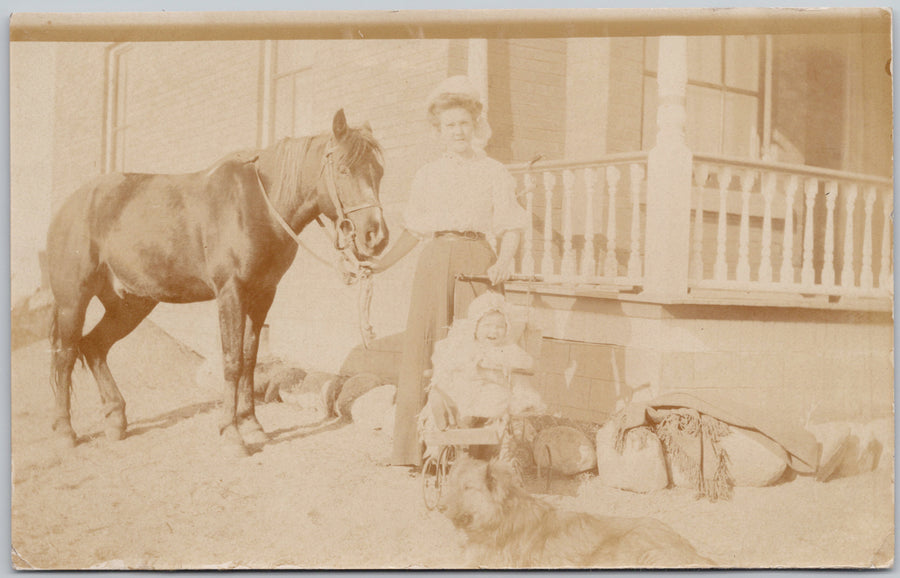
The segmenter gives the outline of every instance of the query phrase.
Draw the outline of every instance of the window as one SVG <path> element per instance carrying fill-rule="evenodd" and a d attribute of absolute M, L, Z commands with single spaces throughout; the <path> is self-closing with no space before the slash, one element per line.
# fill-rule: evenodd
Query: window
<path fill-rule="evenodd" d="M 755 36 L 698 36 L 687 38 L 687 57 L 688 71 L 686 103 L 687 111 L 686 137 L 690 148 L 699 153 L 758 158 L 760 154 L 760 141 L 765 131 L 765 84 L 770 75 L 767 70 L 764 38 Z M 649 150 L 655 143 L 656 129 L 658 38 L 646 38 L 644 44 L 642 149 Z"/>
<path fill-rule="evenodd" d="M 130 44 L 118 44 L 111 47 L 107 54 L 107 72 L 108 76 L 105 115 L 104 164 L 105 172 L 125 171 L 126 154 L 126 133 L 129 127 L 127 106 L 129 85 L 128 77 L 129 67 Z"/>
<path fill-rule="evenodd" d="M 314 131 L 313 119 L 314 89 L 312 76 L 313 48 L 311 41 L 295 40 L 275 42 L 272 83 L 273 87 L 272 92 L 273 104 L 272 111 L 273 137 L 276 141 L 284 137 L 306 136 Z"/>

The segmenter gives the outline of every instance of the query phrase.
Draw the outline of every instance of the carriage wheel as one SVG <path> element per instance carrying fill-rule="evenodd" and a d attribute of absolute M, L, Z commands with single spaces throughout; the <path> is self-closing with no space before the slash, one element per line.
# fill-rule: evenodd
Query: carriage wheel
<path fill-rule="evenodd" d="M 438 459 L 439 471 L 439 484 L 442 486 L 448 475 L 451 467 L 456 458 L 456 446 L 444 446 L 441 451 Z"/>
<path fill-rule="evenodd" d="M 427 509 L 432 511 L 437 505 L 440 498 L 440 469 L 438 465 L 438 460 L 433 456 L 429 456 L 425 461 L 422 467 L 422 486 L 424 502 Z"/>

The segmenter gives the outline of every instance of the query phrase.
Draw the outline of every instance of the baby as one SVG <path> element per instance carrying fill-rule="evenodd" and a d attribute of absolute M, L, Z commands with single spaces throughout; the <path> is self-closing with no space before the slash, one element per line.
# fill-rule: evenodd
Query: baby
<path fill-rule="evenodd" d="M 467 318 L 455 321 L 446 338 L 435 345 L 430 391 L 438 390 L 455 404 L 457 411 L 457 424 L 461 427 L 473 427 L 503 419 L 510 414 L 541 409 L 543 405 L 538 394 L 520 380 L 513 379 L 516 372 L 530 369 L 534 363 L 532 357 L 518 345 L 510 342 L 509 307 L 501 294 L 488 292 L 475 299 L 470 305 Z M 432 413 L 433 409 L 427 406 L 422 416 Z"/>

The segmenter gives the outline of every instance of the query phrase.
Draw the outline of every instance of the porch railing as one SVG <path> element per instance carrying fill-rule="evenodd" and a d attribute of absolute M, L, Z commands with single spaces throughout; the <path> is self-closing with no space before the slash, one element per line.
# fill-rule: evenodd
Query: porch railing
<path fill-rule="evenodd" d="M 517 263 L 517 273 L 524 275 L 540 275 L 544 282 L 568 285 L 593 284 L 636 286 L 641 284 L 643 269 L 644 211 L 642 207 L 646 201 L 647 153 L 608 155 L 600 159 L 577 161 L 550 161 L 531 164 L 509 165 L 509 169 L 516 179 L 521 203 L 533 218 L 533 226 L 525 230 Z"/>
<path fill-rule="evenodd" d="M 748 290 L 863 297 L 888 297 L 893 294 L 892 259 L 892 228 L 893 192 L 891 179 L 803 166 L 695 154 L 693 164 L 692 234 L 690 268 L 690 287 Z"/>

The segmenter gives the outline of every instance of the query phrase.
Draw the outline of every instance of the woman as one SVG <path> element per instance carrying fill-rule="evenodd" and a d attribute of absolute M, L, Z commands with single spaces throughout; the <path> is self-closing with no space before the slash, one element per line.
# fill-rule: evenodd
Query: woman
<path fill-rule="evenodd" d="M 415 176 L 404 215 L 406 227 L 395 244 L 373 268 L 374 273 L 383 271 L 407 254 L 421 241 L 426 242 L 416 268 L 399 375 L 392 464 L 420 466 L 422 453 L 416 430 L 417 416 L 425 402 L 425 371 L 430 368 L 433 344 L 445 337 L 455 310 L 465 313 L 470 302 L 487 287 L 476 284 L 458 284 L 454 290 L 456 274 L 487 275 L 492 285 L 500 285 L 510 277 L 521 231 L 530 222 L 527 213 L 516 201 L 514 180 L 502 164 L 485 155 L 480 137 L 486 137 L 487 127 L 481 115 L 483 106 L 478 93 L 465 75 L 447 78 L 430 96 L 426 105 L 430 120 L 437 131 L 444 152 L 440 158 L 422 167 Z M 486 239 L 488 235 L 500 238 L 499 251 L 495 254 Z"/>

